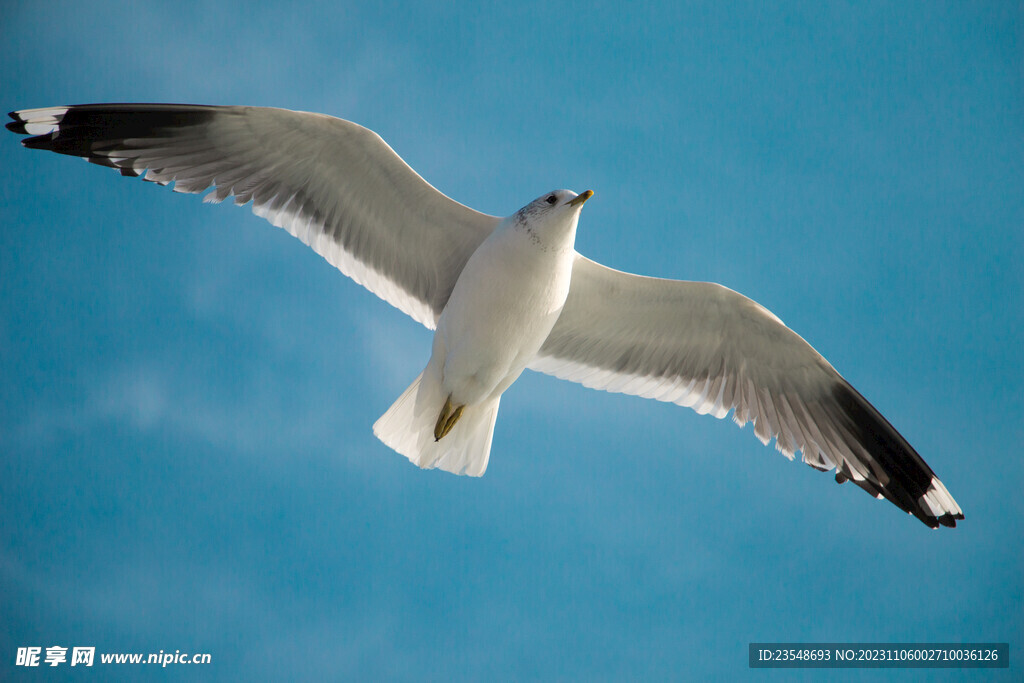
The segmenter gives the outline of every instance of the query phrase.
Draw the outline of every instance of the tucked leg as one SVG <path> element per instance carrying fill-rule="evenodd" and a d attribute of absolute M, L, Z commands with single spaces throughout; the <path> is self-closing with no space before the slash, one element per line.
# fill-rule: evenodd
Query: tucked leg
<path fill-rule="evenodd" d="M 451 395 L 446 400 L 434 428 L 435 441 L 438 441 L 449 433 L 461 416 L 465 407 L 465 405 L 453 406 L 451 402 Z"/>

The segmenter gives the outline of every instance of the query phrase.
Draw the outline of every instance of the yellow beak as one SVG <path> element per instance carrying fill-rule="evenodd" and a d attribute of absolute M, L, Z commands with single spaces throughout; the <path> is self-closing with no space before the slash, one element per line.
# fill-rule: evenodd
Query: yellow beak
<path fill-rule="evenodd" d="M 579 206 L 586 202 L 588 199 L 594 195 L 593 191 L 588 189 L 574 198 L 567 203 L 573 207 Z"/>

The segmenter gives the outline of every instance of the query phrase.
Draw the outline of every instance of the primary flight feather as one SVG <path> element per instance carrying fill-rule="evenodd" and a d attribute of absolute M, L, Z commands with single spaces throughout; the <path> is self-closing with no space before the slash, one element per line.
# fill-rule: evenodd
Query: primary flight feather
<path fill-rule="evenodd" d="M 93 104 L 13 111 L 8 129 L 28 136 L 23 145 L 80 157 L 190 194 L 212 190 L 204 200 L 252 203 L 253 212 L 296 236 L 348 276 L 435 332 L 428 366 L 373 426 L 376 436 L 417 465 L 477 476 L 485 472 L 501 395 L 527 367 L 599 389 L 673 402 L 721 418 L 731 412 L 739 426 L 752 421 L 756 437 L 820 470 L 835 470 L 837 482 L 852 481 L 876 497 L 887 499 L 931 527 L 955 525 L 965 515 L 927 464 L 899 433 L 806 342 L 761 305 L 720 285 L 644 277 L 609 269 L 576 253 L 574 243 L 580 211 L 593 192 L 549 191 L 507 218 L 485 215 L 449 199 L 421 178 L 377 134 L 356 124 L 325 115 L 270 108 L 151 104 Z"/>

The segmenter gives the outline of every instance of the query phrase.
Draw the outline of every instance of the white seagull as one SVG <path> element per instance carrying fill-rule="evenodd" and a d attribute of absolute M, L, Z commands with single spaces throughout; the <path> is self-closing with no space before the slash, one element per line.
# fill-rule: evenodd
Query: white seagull
<path fill-rule="evenodd" d="M 479 477 L 486 470 L 500 397 L 527 367 L 593 388 L 673 402 L 722 419 L 731 411 L 738 426 L 752 421 L 754 434 L 792 459 L 798 450 L 808 465 L 823 471 L 835 469 L 837 482 L 852 481 L 877 498 L 885 498 L 931 527 L 952 526 L 965 515 L 916 450 L 818 353 L 763 306 L 718 284 L 651 278 L 613 270 L 576 253 L 574 243 L 580 211 L 593 192 L 551 191 L 504 219 L 480 213 L 446 197 L 415 173 L 377 134 L 356 124 L 326 115 L 260 107 L 149 104 L 91 104 L 16 111 L 8 129 L 29 136 L 24 146 L 71 155 L 191 194 L 212 190 L 203 200 L 216 203 L 230 197 L 303 241 L 343 273 L 435 332 L 427 367 L 373 426 L 378 438 L 419 466 Z"/>

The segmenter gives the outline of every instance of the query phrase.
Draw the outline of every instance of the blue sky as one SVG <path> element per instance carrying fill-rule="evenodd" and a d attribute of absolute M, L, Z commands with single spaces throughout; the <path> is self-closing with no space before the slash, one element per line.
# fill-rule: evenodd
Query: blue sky
<path fill-rule="evenodd" d="M 6 110 L 83 102 L 154 101 L 267 105 L 329 113 L 374 128 L 427 180 L 458 201 L 503 216 L 554 187 L 597 192 L 582 214 L 577 250 L 615 268 L 659 276 L 722 282 L 767 306 L 829 359 L 919 449 L 968 516 L 957 530 L 932 531 L 893 507 L 762 447 L 746 429 L 675 406 L 599 392 L 527 372 L 502 400 L 489 470 L 479 481 L 419 470 L 375 440 L 370 426 L 417 374 L 429 356 L 430 333 L 345 278 L 296 240 L 243 210 L 213 206 L 72 159 L 23 150 L 9 134 L 0 146 L 0 307 L 0 652 L 9 666 L 18 646 L 91 645 L 108 652 L 209 651 L 214 663 L 205 669 L 117 670 L 116 676 L 229 679 L 312 677 L 397 680 L 779 678 L 746 669 L 751 641 L 1009 642 L 1016 663 L 1024 646 L 1024 506 L 1021 451 L 1024 129 L 1021 51 L 1024 17 L 1017 3 L 749 3 L 581 4 L 376 3 L 104 3 L 100 9 L 59 2 L 3 8 L 0 35 Z M 918 671 L 909 679 L 1012 679 L 1010 672 Z M 842 679 L 896 678 L 896 672 L 854 671 Z"/>

